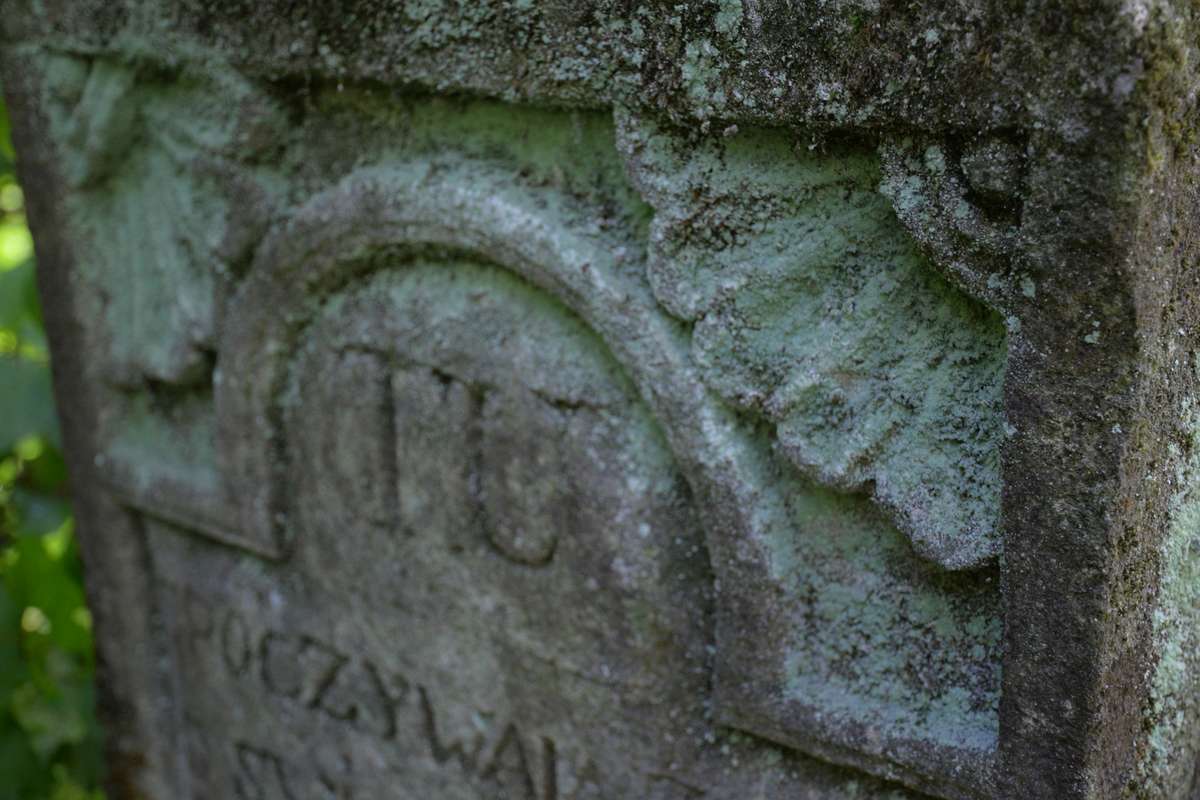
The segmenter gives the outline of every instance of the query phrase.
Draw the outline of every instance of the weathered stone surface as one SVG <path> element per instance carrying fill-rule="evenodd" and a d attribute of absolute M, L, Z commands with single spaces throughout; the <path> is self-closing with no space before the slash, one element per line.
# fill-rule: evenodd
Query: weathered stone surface
<path fill-rule="evenodd" d="M 17 2 L 3 18 L 3 73 L 28 192 L 98 630 L 115 797 L 356 798 L 1190 798 L 1200 791 L 1200 602 L 1197 598 L 1197 356 L 1195 22 L 1187 5 L 701 2 L 610 6 L 546 2 Z"/>

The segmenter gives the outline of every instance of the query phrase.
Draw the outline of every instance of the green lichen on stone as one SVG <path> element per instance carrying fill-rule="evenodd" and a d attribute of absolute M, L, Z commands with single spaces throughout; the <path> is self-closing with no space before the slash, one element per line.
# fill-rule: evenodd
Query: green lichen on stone
<path fill-rule="evenodd" d="M 615 148 L 611 115 L 582 109 L 568 112 L 523 107 L 517 114 L 510 105 L 484 100 L 421 98 L 393 106 L 368 93 L 349 90 L 319 92 L 313 98 L 314 110 L 325 124 L 357 138 L 361 145 L 348 153 L 338 140 L 329 140 L 316 165 L 308 151 L 292 153 L 296 170 L 328 172 L 397 159 L 427 158 L 431 164 L 458 162 L 464 157 L 516 165 L 516 179 L 520 184 L 545 190 L 545 202 L 553 203 L 567 196 L 589 208 L 602 204 L 604 213 L 577 220 L 580 225 L 616 234 L 626 227 L 644 233 L 651 212 L 626 179 L 624 166 Z"/>
<path fill-rule="evenodd" d="M 742 0 L 721 0 L 715 19 L 716 30 L 721 34 L 730 35 L 734 34 L 742 22 L 744 12 Z"/>
<path fill-rule="evenodd" d="M 243 158 L 253 156 L 256 142 L 247 139 L 278 120 L 247 120 L 238 113 L 252 92 L 250 85 L 223 71 L 203 76 L 173 75 L 163 81 L 152 75 L 138 78 L 138 66 L 103 60 L 90 63 L 68 55 L 44 55 L 50 87 L 46 112 L 67 141 L 76 142 L 64 167 L 80 190 L 69 198 L 73 222 L 88 245 L 79 276 L 97 288 L 87 296 L 101 303 L 93 312 L 106 321 L 105 332 L 111 340 L 108 380 L 135 387 L 147 380 L 180 386 L 203 383 L 211 366 L 215 280 L 229 266 L 222 253 L 231 201 L 217 184 L 229 170 L 221 154 L 237 145 Z M 263 105 L 252 112 L 270 116 Z"/>
<path fill-rule="evenodd" d="M 790 502 L 796 532 L 791 542 L 793 571 L 787 583 L 800 601 L 797 617 L 803 621 L 786 644 L 790 671 L 787 697 L 818 707 L 845 725 L 864 725 L 887 731 L 889 737 L 918 739 L 985 756 L 996 748 L 999 737 L 1001 622 L 997 574 L 989 571 L 965 581 L 948 580 L 917 564 L 904 539 L 875 515 L 832 492 L 796 491 Z"/>
<path fill-rule="evenodd" d="M 871 492 L 923 555 L 950 569 L 977 566 L 998 553 L 999 457 L 1002 418 L 1001 391 L 1006 354 L 1005 333 L 999 317 L 950 286 L 921 256 L 877 188 L 881 178 L 875 160 L 853 151 L 829 158 L 794 149 L 784 134 L 752 129 L 683 149 L 660 131 L 629 125 L 622 144 L 635 160 L 634 177 L 656 209 L 651 248 L 650 278 L 660 303 L 694 325 L 693 353 L 711 388 L 730 403 L 775 425 L 778 447 L 804 474 L 837 489 Z M 930 150 L 926 160 L 939 161 L 943 154 Z"/>
<path fill-rule="evenodd" d="M 1189 398 L 1180 412 L 1188 422 L 1192 436 L 1183 449 L 1170 444 L 1171 455 L 1177 464 L 1175 474 L 1176 491 L 1170 503 L 1170 526 L 1160 546 L 1162 569 L 1159 591 L 1153 614 L 1153 634 L 1158 660 L 1150 677 L 1150 698 L 1145 717 L 1150 731 L 1147 750 L 1140 766 L 1141 796 L 1181 798 L 1196 784 L 1200 750 L 1200 641 L 1200 404 Z"/>

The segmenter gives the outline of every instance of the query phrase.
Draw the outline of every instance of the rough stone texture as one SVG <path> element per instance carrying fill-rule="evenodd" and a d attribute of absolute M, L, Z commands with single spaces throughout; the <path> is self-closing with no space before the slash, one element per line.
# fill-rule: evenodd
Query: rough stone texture
<path fill-rule="evenodd" d="M 759 1 L 591 4 L 578 2 L 13 0 L 3 16 L 3 77 L 29 199 L 99 639 L 114 798 L 385 798 L 1186 798 L 1200 797 L 1200 481 L 1197 229 L 1196 9 L 1179 3 Z"/>

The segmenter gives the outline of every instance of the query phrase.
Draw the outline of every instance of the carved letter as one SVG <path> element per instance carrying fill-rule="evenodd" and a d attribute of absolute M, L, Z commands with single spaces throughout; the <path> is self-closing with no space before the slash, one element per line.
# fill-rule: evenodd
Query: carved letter
<path fill-rule="evenodd" d="M 453 757 L 458 761 L 464 772 L 470 774 L 475 772 L 482 743 L 482 737 L 477 737 L 472 750 L 468 752 L 462 740 L 457 739 L 447 742 L 442 741 L 437 730 L 436 716 L 427 691 L 423 686 L 418 688 L 425 727 L 434 760 L 439 764 L 443 764 Z"/>
<path fill-rule="evenodd" d="M 238 768 L 234 789 L 239 800 L 274 800 L 279 797 L 285 800 L 296 800 L 288 784 L 282 760 L 278 755 L 265 749 L 240 741 L 234 743 Z"/>

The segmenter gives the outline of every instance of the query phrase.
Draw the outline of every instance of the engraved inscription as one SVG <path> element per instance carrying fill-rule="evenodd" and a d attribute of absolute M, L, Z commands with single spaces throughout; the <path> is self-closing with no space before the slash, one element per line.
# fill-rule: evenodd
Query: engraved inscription
<path fill-rule="evenodd" d="M 336 409 L 336 413 L 328 414 L 322 424 L 307 433 L 315 446 L 309 451 L 325 480 L 319 490 L 322 501 L 328 504 L 329 514 L 339 514 L 341 523 L 373 525 L 390 532 L 398 523 L 395 433 L 395 412 L 390 372 L 386 361 L 377 354 L 363 351 L 351 351 L 323 362 L 323 379 L 308 388 L 309 402 L 320 403 L 325 409 Z"/>
<path fill-rule="evenodd" d="M 254 681 L 265 693 L 385 742 L 420 740 L 433 763 L 509 793 L 503 796 L 533 800 L 559 800 L 560 771 L 581 767 L 587 773 L 590 761 L 581 751 L 570 763 L 559 760 L 559 746 L 551 736 L 528 734 L 515 719 L 500 720 L 484 709 L 472 709 L 472 715 L 483 723 L 467 734 L 447 727 L 445 709 L 432 689 L 415 683 L 368 658 L 349 654 L 318 637 L 268 628 L 256 629 L 244 614 L 233 607 L 219 611 L 215 620 L 191 597 L 188 637 L 196 647 L 205 648 L 215 629 L 220 631 L 221 662 L 229 678 Z M 237 769 L 234 785 L 235 796 L 247 800 L 296 799 L 308 792 L 294 786 L 302 775 L 304 786 L 323 786 L 330 798 L 350 797 L 353 775 L 334 778 L 317 767 L 297 770 L 272 749 L 238 740 L 233 744 Z M 581 784 L 578 774 L 561 778 L 569 785 Z M 397 737 L 403 724 L 412 736 Z M 351 764 L 341 764 L 342 771 L 354 772 Z M 232 639 L 224 631 L 237 631 Z"/>
<path fill-rule="evenodd" d="M 337 407 L 336 425 L 313 425 L 304 454 L 320 477 L 308 490 L 329 525 L 338 527 L 373 526 L 382 532 L 401 531 L 411 535 L 416 528 L 440 528 L 459 538 L 476 529 L 504 558 L 535 567 L 550 561 L 562 532 L 573 528 L 572 473 L 561 451 L 574 417 L 588 410 L 549 400 L 518 384 L 498 385 L 459 379 L 437 368 L 404 365 L 387 353 L 354 350 L 315 355 L 311 370 L 321 370 L 327 386 L 309 391 L 303 402 L 317 413 Z"/>
<path fill-rule="evenodd" d="M 271 709 L 244 738 L 290 758 L 332 741 L 355 753 L 352 775 L 360 794 L 394 774 L 429 797 L 567 800 L 616 796 L 683 798 L 683 788 L 651 775 L 686 775 L 697 766 L 696 748 L 709 746 L 704 696 L 711 671 L 711 577 L 687 483 L 628 376 L 581 320 L 541 291 L 504 270 L 455 256 L 426 260 L 420 255 L 346 283 L 319 305 L 281 367 L 271 408 L 261 417 L 273 423 L 268 521 L 291 545 L 287 562 L 269 566 L 265 575 L 239 563 L 243 589 L 220 588 L 226 608 L 196 630 L 232 630 L 230 662 L 197 660 L 198 675 L 189 685 L 217 684 L 244 703 Z M 644 740 L 634 760 L 607 742 Z M 210 780 L 197 757 L 191 766 L 201 782 L 229 782 L 226 775 Z M 689 718 L 687 738 L 659 735 Z M 191 567 L 174 580 L 192 584 Z"/>

